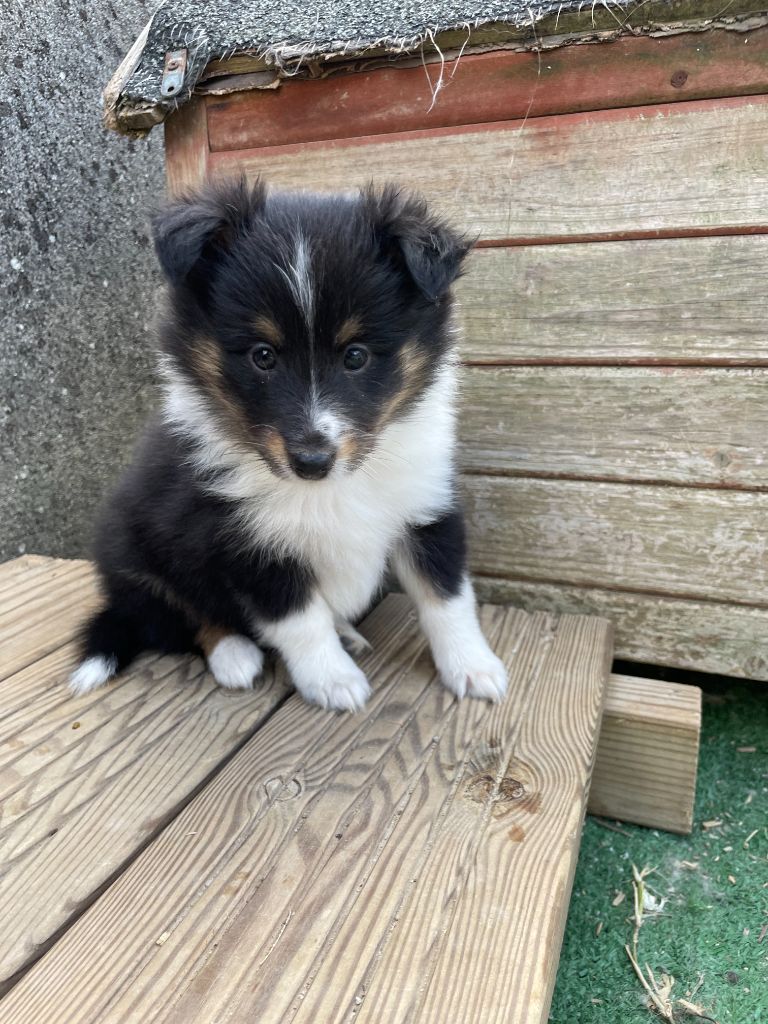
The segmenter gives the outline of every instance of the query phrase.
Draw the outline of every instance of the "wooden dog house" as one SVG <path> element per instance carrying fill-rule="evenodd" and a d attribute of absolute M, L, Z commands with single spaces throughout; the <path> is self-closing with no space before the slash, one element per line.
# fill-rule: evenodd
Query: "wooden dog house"
<path fill-rule="evenodd" d="M 766 259 L 768 2 L 508 3 L 475 27 L 469 5 L 428 3 L 415 20 L 362 3 L 353 28 L 330 6 L 305 13 L 306 37 L 294 5 L 239 4 L 228 23 L 222 4 L 166 3 L 109 87 L 106 120 L 122 132 L 141 132 L 165 120 L 169 188 L 179 190 L 213 177 L 246 171 L 278 186 L 335 189 L 386 178 L 416 188 L 479 241 L 467 276 L 460 284 L 466 369 L 462 449 L 477 578 L 483 597 L 533 608 L 604 615 L 613 620 L 619 658 L 754 678 L 768 678 L 768 561 L 765 556 L 768 505 L 766 305 L 762 277 Z M 173 97 L 163 95 L 168 55 L 178 53 L 186 71 Z"/>
<path fill-rule="evenodd" d="M 13 768 L 12 813 L 26 826 L 8 873 L 2 1011 L 18 1024 L 48 1020 L 65 997 L 72 1022 L 259 1020 L 537 1024 L 547 1017 L 584 807 L 663 827 L 689 829 L 698 737 L 698 691 L 609 675 L 612 623 L 616 653 L 626 660 L 768 679 L 768 480 L 764 271 L 767 247 L 768 2 L 488 3 L 480 16 L 462 4 L 322 6 L 171 0 L 161 6 L 106 90 L 107 123 L 123 133 L 142 134 L 165 121 L 168 183 L 173 192 L 243 170 L 278 186 L 336 190 L 375 179 L 412 186 L 479 241 L 459 287 L 465 368 L 461 455 L 476 580 L 483 599 L 520 609 L 484 608 L 485 625 L 511 666 L 511 699 L 498 709 L 450 705 L 438 687 L 403 598 L 389 596 L 362 628 L 377 643 L 368 663 L 376 695 L 364 715 L 335 719 L 292 698 L 277 668 L 254 696 L 217 692 L 198 663 L 148 658 L 121 685 L 83 698 L 76 722 L 59 685 L 75 616 L 95 599 L 90 566 L 23 559 L 0 569 L 3 628 L 14 637 L 3 672 L 3 710 L 30 748 Z"/>

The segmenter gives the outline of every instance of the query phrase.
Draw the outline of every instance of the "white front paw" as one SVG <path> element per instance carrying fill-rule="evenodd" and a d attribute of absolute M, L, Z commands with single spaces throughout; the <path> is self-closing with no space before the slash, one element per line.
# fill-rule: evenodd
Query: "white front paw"
<path fill-rule="evenodd" d="M 319 662 L 314 665 L 308 664 L 299 671 L 294 667 L 292 674 L 297 689 L 306 701 L 326 709 L 344 711 L 356 711 L 363 707 L 372 691 L 365 675 L 343 650 L 339 649 L 337 656 L 323 664 Z"/>
<path fill-rule="evenodd" d="M 253 641 L 244 636 L 234 634 L 226 636 L 217 643 L 207 658 L 208 666 L 217 683 L 223 687 L 234 689 L 250 689 L 255 678 L 262 672 L 264 659 L 263 653 Z"/>
<path fill-rule="evenodd" d="M 503 663 L 490 649 L 484 641 L 461 651 L 454 651 L 440 658 L 437 665 L 443 684 L 460 699 L 467 696 L 494 702 L 501 701 L 507 690 L 507 672 Z"/>

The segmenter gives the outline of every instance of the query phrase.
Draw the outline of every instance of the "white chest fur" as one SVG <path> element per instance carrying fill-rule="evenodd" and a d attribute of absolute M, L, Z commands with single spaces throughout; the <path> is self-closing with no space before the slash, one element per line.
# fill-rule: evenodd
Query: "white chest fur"
<path fill-rule="evenodd" d="M 260 458 L 247 455 L 234 458 L 224 439 L 218 439 L 198 399 L 177 379 L 170 383 L 166 408 L 169 421 L 192 431 L 203 442 L 199 457 L 205 465 L 229 469 L 217 482 L 216 491 L 237 503 L 242 525 L 258 545 L 300 558 L 311 566 L 323 597 L 338 615 L 351 619 L 366 608 L 384 573 L 389 555 L 409 524 L 425 523 L 452 503 L 455 438 L 455 368 L 448 363 L 410 414 L 384 429 L 373 451 L 357 470 L 348 473 L 340 466 L 324 481 L 281 479 L 270 472 Z"/>

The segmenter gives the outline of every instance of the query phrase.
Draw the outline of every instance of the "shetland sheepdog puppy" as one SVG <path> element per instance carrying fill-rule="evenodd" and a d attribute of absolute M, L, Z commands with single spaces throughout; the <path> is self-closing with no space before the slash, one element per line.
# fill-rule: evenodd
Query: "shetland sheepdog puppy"
<path fill-rule="evenodd" d="M 450 289 L 470 245 L 429 211 L 423 200 L 390 187 L 333 195 L 279 192 L 240 181 L 206 189 L 173 202 L 153 219 L 155 248 L 168 284 L 160 331 L 164 404 L 104 511 L 95 547 L 104 595 L 103 607 L 84 628 L 82 661 L 69 680 L 75 695 L 100 687 L 144 650 L 203 653 L 214 677 L 223 687 L 250 688 L 262 670 L 264 646 L 282 655 L 296 688 L 307 701 L 329 709 L 356 711 L 371 693 L 368 681 L 352 657 L 365 643 L 352 626 L 370 606 L 389 566 L 414 602 L 442 681 L 454 694 L 499 701 L 506 689 L 506 671 L 481 634 L 466 565 L 465 530 L 456 488 L 455 431 L 456 358 Z"/>

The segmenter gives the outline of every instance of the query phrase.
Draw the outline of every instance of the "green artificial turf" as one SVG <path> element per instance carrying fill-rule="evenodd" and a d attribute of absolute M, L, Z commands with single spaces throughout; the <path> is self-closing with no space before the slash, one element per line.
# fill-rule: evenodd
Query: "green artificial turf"
<path fill-rule="evenodd" d="M 694 829 L 690 836 L 682 837 L 623 824 L 621 835 L 588 818 L 584 831 L 550 1018 L 554 1024 L 644 1024 L 661 1019 L 647 1008 L 646 997 L 623 948 L 632 939 L 632 866 L 657 868 L 647 881 L 657 896 L 668 897 L 664 912 L 646 918 L 639 935 L 639 961 L 649 964 L 658 980 L 663 971 L 676 977 L 673 995 L 685 997 L 704 976 L 694 1000 L 717 1024 L 768 1024 L 768 684 L 745 684 L 734 681 L 712 680 L 705 682 L 702 737 Z M 693 1024 L 698 1018 L 679 1009 L 674 1018 L 682 1024 Z M 626 894 L 622 903 L 612 905 L 619 892 Z M 740 747 L 756 748 L 755 752 L 738 752 Z"/>

